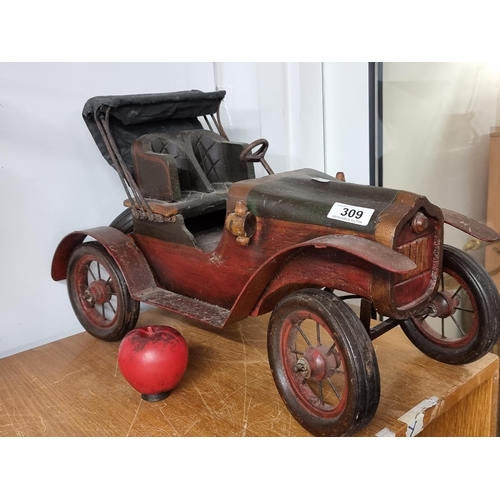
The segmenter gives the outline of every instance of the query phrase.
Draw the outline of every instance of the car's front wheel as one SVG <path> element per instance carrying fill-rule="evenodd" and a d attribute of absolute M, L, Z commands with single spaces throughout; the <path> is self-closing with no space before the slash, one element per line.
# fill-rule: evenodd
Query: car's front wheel
<path fill-rule="evenodd" d="M 445 245 L 438 295 L 434 306 L 417 316 L 405 321 L 400 326 L 414 345 L 431 358 L 450 364 L 462 364 L 472 362 L 485 355 L 498 340 L 500 332 L 500 298 L 496 287 L 486 270 L 469 255 L 453 247 Z"/>
<path fill-rule="evenodd" d="M 268 350 L 270 365 L 277 388 L 289 411 L 306 430 L 317 436 L 348 436 L 363 428 L 373 417 L 378 406 L 380 394 L 380 380 L 375 351 L 366 331 L 352 310 L 334 295 L 323 290 L 307 289 L 291 294 L 280 301 L 272 314 L 269 325 Z"/>

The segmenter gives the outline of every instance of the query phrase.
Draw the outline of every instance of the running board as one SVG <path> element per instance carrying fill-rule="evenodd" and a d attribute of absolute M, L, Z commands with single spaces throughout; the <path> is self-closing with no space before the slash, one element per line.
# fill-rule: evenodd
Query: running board
<path fill-rule="evenodd" d="M 135 300 L 159 307 L 166 310 L 177 313 L 188 318 L 202 322 L 217 328 L 222 328 L 225 324 L 230 314 L 230 310 L 195 299 L 188 297 L 166 290 L 159 288 L 152 288 L 133 295 Z"/>

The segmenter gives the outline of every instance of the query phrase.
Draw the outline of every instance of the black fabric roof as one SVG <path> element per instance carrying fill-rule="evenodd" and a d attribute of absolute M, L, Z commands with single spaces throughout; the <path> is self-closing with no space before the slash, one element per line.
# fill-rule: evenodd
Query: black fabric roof
<path fill-rule="evenodd" d="M 96 122 L 104 118 L 109 108 L 109 120 L 111 132 L 124 161 L 130 169 L 132 168 L 131 151 L 131 145 L 136 138 L 149 133 L 168 133 L 174 135 L 184 130 L 202 129 L 198 117 L 216 113 L 220 104 L 226 93 L 225 91 L 206 92 L 193 90 L 159 94 L 145 94 L 114 96 L 99 96 L 89 99 L 86 103 L 82 112 L 84 120 L 101 152 L 110 165 L 114 166 L 108 152 Z"/>

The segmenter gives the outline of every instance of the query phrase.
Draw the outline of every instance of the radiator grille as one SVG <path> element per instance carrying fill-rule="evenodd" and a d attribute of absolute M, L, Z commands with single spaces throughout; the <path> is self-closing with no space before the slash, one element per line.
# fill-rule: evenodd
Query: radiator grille
<path fill-rule="evenodd" d="M 427 236 L 397 247 L 397 251 L 412 260 L 417 265 L 417 269 L 411 272 L 411 275 L 427 270 L 431 267 L 432 263 L 431 254 L 429 251 L 429 246 L 433 240 Z"/>

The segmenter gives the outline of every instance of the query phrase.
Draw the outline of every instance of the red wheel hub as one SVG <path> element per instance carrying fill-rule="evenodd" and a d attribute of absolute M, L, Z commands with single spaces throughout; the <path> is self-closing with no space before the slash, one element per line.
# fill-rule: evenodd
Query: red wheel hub
<path fill-rule="evenodd" d="M 452 316 L 455 312 L 460 303 L 460 296 L 449 291 L 439 291 L 435 296 L 426 311 L 426 314 L 432 317 L 446 318 Z"/>
<path fill-rule="evenodd" d="M 111 290 L 108 282 L 101 279 L 93 281 L 86 289 L 83 294 L 83 299 L 92 305 L 96 304 L 101 305 L 106 303 L 110 301 L 111 297 Z"/>
<path fill-rule="evenodd" d="M 302 358 L 299 359 L 293 369 L 297 372 L 302 372 L 304 378 L 316 381 L 321 381 L 333 375 L 334 371 L 341 365 L 341 359 L 339 353 L 332 347 L 324 345 L 319 346 L 311 346 L 307 348 Z"/>

